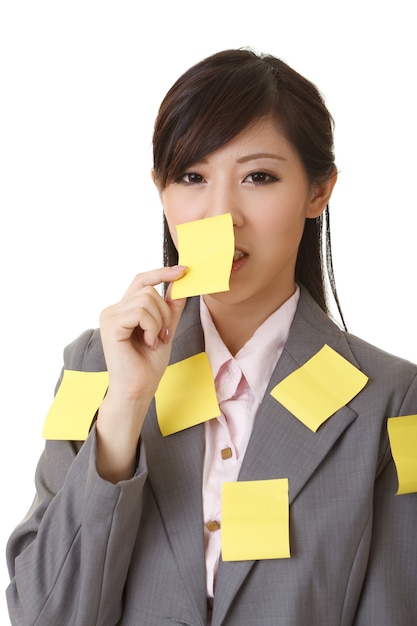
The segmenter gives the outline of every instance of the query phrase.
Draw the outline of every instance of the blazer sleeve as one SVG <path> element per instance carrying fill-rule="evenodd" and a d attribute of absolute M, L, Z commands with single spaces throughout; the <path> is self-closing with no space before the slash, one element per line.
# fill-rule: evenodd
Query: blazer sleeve
<path fill-rule="evenodd" d="M 373 517 L 372 524 L 372 538 L 368 563 L 360 600 L 353 626 L 368 626 L 373 623 L 382 626 L 414 626 L 417 622 L 417 493 L 397 495 L 398 480 L 387 437 L 385 433 L 385 453 L 380 464 L 380 471 L 375 484 Z M 417 415 L 417 376 L 410 386 L 402 404 L 399 415 Z"/>
<path fill-rule="evenodd" d="M 67 626 L 99 624 L 104 626 L 117 624 L 122 614 L 122 594 L 141 515 L 141 496 L 146 477 L 146 466 L 139 468 L 131 480 L 113 484 L 101 479 L 96 470 L 96 436 L 94 426 L 86 442 L 47 441 L 36 471 L 36 498 L 27 516 L 11 535 L 7 547 L 7 558 L 11 581 L 7 591 L 7 598 L 11 624 L 22 626 L 52 624 L 63 624 Z M 64 368 L 95 370 L 97 345 L 90 330 L 86 332 L 64 352 Z"/>

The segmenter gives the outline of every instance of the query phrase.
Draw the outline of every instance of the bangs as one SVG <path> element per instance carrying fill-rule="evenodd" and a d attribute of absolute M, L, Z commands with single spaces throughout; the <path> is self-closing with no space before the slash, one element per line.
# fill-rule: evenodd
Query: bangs
<path fill-rule="evenodd" d="M 173 86 L 162 103 L 155 127 L 154 138 L 154 165 L 156 176 L 163 187 L 175 180 L 190 166 L 227 143 L 253 122 L 276 111 L 276 90 L 271 85 L 271 71 L 261 60 L 255 57 L 237 68 L 234 62 L 228 67 L 221 68 L 217 66 L 210 72 L 207 67 L 196 67 L 191 69 L 190 73 L 194 71 L 194 76 L 186 75 Z"/>

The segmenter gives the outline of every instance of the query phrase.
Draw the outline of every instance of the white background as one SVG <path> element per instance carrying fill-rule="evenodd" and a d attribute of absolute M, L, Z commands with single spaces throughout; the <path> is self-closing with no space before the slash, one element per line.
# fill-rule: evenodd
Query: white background
<path fill-rule="evenodd" d="M 255 2 L 218 0 L 196 3 L 181 0 L 160 2 L 92 0 L 48 1 L 3 0 L 0 10 L 0 181 L 1 355 L 2 485 L 1 542 L 5 547 L 6 539 L 31 504 L 35 466 L 43 445 L 42 426 L 61 367 L 63 347 L 86 328 L 97 326 L 101 308 L 119 299 L 135 273 L 161 265 L 161 208 L 150 178 L 152 126 L 160 100 L 176 78 L 191 65 L 219 49 L 248 46 L 280 57 L 319 86 L 336 121 L 336 152 L 339 178 L 331 204 L 335 271 L 341 303 L 350 330 L 386 350 L 417 362 L 415 273 L 416 267 L 416 147 L 417 142 L 415 73 L 416 43 L 413 2 L 296 0 Z M 3 596 L 0 608 L 0 624 L 9 624 Z M 1 559 L 1 584 L 7 586 L 6 567 Z"/>

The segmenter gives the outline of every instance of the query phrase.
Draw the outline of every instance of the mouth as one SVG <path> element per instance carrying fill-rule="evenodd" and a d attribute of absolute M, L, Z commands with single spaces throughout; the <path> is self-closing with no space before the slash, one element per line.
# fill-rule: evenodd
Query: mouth
<path fill-rule="evenodd" d="M 235 249 L 233 257 L 232 269 L 232 273 L 237 272 L 245 263 L 248 257 L 248 254 L 239 249 Z"/>
<path fill-rule="evenodd" d="M 235 250 L 234 253 L 233 258 L 233 262 L 235 262 L 247 255 L 243 251 L 239 250 Z"/>

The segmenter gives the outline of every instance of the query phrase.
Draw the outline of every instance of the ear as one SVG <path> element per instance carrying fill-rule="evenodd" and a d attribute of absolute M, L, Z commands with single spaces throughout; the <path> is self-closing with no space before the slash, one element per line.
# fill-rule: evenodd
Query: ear
<path fill-rule="evenodd" d="M 337 171 L 335 170 L 331 177 L 327 180 L 321 183 L 313 183 L 311 187 L 311 196 L 309 204 L 307 208 L 306 217 L 309 218 L 317 218 L 322 214 L 329 201 L 337 180 Z"/>

